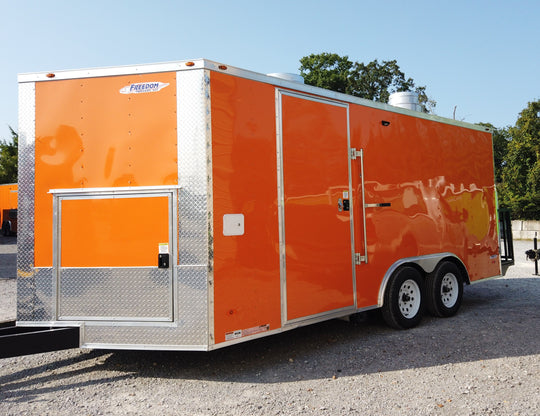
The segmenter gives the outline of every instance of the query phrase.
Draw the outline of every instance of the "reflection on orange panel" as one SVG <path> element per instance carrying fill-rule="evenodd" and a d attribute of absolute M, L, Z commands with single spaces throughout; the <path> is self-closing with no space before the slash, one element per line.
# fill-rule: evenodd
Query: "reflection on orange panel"
<path fill-rule="evenodd" d="M 211 72 L 212 118 L 212 142 L 214 233 L 214 321 L 216 343 L 225 341 L 225 334 L 232 331 L 253 329 L 268 324 L 271 331 L 281 326 L 278 217 L 277 202 L 277 180 L 275 102 L 275 91 L 274 86 L 215 72 Z M 223 215 L 240 212 L 245 217 L 245 234 L 240 236 L 223 236 Z"/>
<path fill-rule="evenodd" d="M 159 243 L 169 243 L 169 210 L 167 197 L 144 197 L 142 198 L 121 198 L 101 199 L 63 200 L 61 204 L 61 267 L 120 267 L 157 266 Z"/>
<path fill-rule="evenodd" d="M 52 264 L 52 196 L 46 193 L 51 189 L 134 186 L 177 185 L 176 81 L 175 73 L 156 73 L 40 82 L 36 83 L 35 197 L 35 266 L 49 268 Z M 154 91 L 126 94 L 124 87 L 144 83 L 160 84 Z"/>
<path fill-rule="evenodd" d="M 282 100 L 283 162 L 285 208 L 284 212 L 286 255 L 287 316 L 289 320 L 353 305 L 353 288 L 350 219 L 349 212 L 338 210 L 339 199 L 349 199 L 347 112 L 346 108 L 284 95 Z"/>
<path fill-rule="evenodd" d="M 453 252 L 464 262 L 472 279 L 500 274 L 499 268 L 491 133 L 351 104 L 351 147 L 364 149 L 364 178 L 366 203 L 391 203 L 390 207 L 366 208 L 366 225 L 369 263 L 357 266 L 358 307 L 376 305 L 382 280 L 389 267 L 399 259 L 435 253 Z M 359 176 L 353 174 L 353 187 L 360 188 Z"/>

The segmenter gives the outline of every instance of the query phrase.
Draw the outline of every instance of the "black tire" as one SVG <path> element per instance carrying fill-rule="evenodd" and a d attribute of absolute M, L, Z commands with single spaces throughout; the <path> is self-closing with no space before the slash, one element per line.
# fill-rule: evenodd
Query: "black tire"
<path fill-rule="evenodd" d="M 443 261 L 437 265 L 436 269 L 426 277 L 426 291 L 425 296 L 427 309 L 430 314 L 437 317 L 449 317 L 455 315 L 461 306 L 463 294 L 463 277 L 461 272 L 455 263 L 448 261 Z"/>
<path fill-rule="evenodd" d="M 10 234 L 10 226 L 8 222 L 6 221 L 5 221 L 2 226 L 2 232 L 3 236 L 9 236 Z"/>
<path fill-rule="evenodd" d="M 395 271 L 391 277 L 387 285 L 384 296 L 384 303 L 382 309 L 383 318 L 388 325 L 396 329 L 407 329 L 418 325 L 422 318 L 424 306 L 423 296 L 424 290 L 424 284 L 421 273 L 413 267 L 409 266 L 404 266 Z"/>

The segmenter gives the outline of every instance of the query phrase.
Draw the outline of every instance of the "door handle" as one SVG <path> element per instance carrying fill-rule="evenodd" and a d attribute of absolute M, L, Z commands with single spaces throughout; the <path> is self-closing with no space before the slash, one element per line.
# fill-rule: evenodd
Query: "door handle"
<path fill-rule="evenodd" d="M 367 204 L 363 205 L 367 208 L 382 207 L 390 207 L 391 205 L 391 203 L 373 203 L 369 204 Z"/>

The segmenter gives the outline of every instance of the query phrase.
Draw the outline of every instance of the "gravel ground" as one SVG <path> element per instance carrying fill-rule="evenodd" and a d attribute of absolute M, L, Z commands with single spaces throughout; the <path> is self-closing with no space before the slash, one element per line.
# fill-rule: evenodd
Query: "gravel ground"
<path fill-rule="evenodd" d="M 0 415 L 140 415 L 144 414 L 185 415 L 350 415 L 540 415 L 540 279 L 532 275 L 535 266 L 524 261 L 524 251 L 532 246 L 532 242 L 516 242 L 515 250 L 520 258 L 504 277 L 479 283 L 466 288 L 462 307 L 458 315 L 449 319 L 425 318 L 419 327 L 406 331 L 395 331 L 384 326 L 376 316 L 355 324 L 338 319 L 208 353 L 137 351 L 71 350 L 0 360 Z M 15 316 L 15 279 L 1 279 L 14 276 L 14 244 L 0 237 L 0 272 L 13 269 L 13 275 L 0 274 L 0 320 Z"/>

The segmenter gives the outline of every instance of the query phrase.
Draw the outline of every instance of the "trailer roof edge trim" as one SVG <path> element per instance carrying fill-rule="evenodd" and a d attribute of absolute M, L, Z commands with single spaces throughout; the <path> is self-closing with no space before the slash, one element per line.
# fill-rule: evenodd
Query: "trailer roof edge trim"
<path fill-rule="evenodd" d="M 338 101 L 346 102 L 406 115 L 491 133 L 491 129 L 475 124 L 393 106 L 321 88 L 286 80 L 268 75 L 227 65 L 206 59 L 197 59 L 158 63 L 94 68 L 18 74 L 18 83 L 41 82 L 53 82 L 59 80 L 113 76 L 137 74 L 145 74 L 163 72 L 204 69 L 227 73 L 240 77 L 271 84 L 276 86 L 295 90 L 309 94 L 315 95 Z"/>

